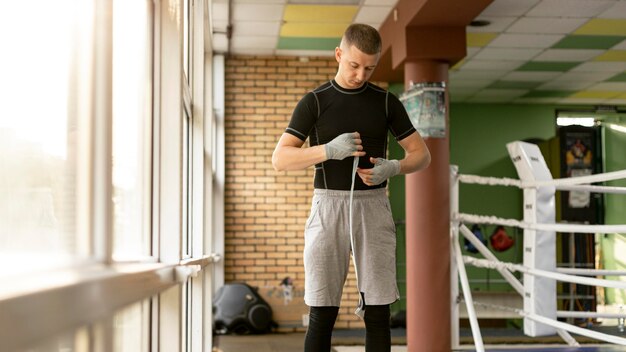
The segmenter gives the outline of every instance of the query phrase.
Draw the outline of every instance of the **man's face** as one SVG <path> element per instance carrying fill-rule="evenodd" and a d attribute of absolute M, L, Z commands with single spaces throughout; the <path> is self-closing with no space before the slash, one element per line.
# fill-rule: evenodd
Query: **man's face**
<path fill-rule="evenodd" d="M 360 88 L 371 76 L 377 64 L 381 54 L 368 54 L 364 53 L 353 45 L 347 46 L 342 45 L 342 48 L 335 48 L 335 55 L 336 59 L 339 64 L 338 71 L 335 79 L 340 86 L 347 89 L 353 89 Z"/>

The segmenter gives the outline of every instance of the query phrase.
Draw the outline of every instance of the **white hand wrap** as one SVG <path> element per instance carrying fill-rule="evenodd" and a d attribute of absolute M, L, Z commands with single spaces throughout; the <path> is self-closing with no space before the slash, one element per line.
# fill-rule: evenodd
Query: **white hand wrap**
<path fill-rule="evenodd" d="M 331 141 L 329 143 L 325 144 L 325 148 L 327 159 L 341 160 L 345 158 L 353 155 L 353 153 L 357 151 L 357 146 L 355 143 L 355 133 L 345 133 L 338 136 Z"/>
<path fill-rule="evenodd" d="M 378 185 L 391 177 L 396 175 L 400 173 L 400 160 L 389 160 L 382 158 L 378 158 L 376 162 L 374 167 L 372 168 L 371 181 L 374 185 Z"/>

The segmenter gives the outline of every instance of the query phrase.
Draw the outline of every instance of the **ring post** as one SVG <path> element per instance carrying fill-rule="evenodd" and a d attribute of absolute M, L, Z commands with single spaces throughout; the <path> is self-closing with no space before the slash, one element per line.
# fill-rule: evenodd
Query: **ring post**
<path fill-rule="evenodd" d="M 556 272 L 556 237 L 554 231 L 524 229 L 523 258 L 524 266 L 531 269 L 537 269 Z M 530 313 L 531 316 L 542 316 L 556 321 L 556 280 L 547 278 L 524 274 L 524 311 Z M 520 180 L 526 182 L 552 180 L 552 176 L 538 147 L 533 144 L 517 141 L 507 144 L 507 149 L 517 171 Z M 555 186 L 544 186 L 533 188 L 524 188 L 523 199 L 523 217 L 525 223 L 545 223 L 549 224 L 555 222 Z M 552 335 L 557 334 L 556 327 L 546 325 L 525 316 L 524 321 L 524 331 L 526 335 L 534 337 Z"/>
<path fill-rule="evenodd" d="M 451 245 L 450 276 L 451 283 L 450 287 L 451 295 L 451 343 L 452 349 L 459 349 L 460 345 L 460 330 L 459 319 L 460 315 L 459 310 L 459 283 L 458 270 L 456 262 L 456 256 L 454 242 L 459 240 L 458 232 L 459 230 L 459 226 L 458 222 L 455 218 L 459 211 L 459 191 L 458 166 L 454 165 L 450 165 L 450 213 L 451 225 L 450 223 Z"/>

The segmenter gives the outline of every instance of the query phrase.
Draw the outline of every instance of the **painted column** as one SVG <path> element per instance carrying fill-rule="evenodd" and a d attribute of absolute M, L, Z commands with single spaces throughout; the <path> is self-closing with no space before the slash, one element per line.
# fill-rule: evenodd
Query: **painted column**
<path fill-rule="evenodd" d="M 446 138 L 424 138 L 432 156 L 431 164 L 427 169 L 406 176 L 406 232 L 407 312 L 407 336 L 408 352 L 424 351 L 428 352 L 451 351 L 450 290 L 450 241 L 449 222 L 450 218 L 449 175 L 449 107 L 446 90 Z M 404 63 L 404 79 L 407 90 L 411 83 L 438 82 L 448 82 L 448 62 L 432 60 L 415 60 Z"/>

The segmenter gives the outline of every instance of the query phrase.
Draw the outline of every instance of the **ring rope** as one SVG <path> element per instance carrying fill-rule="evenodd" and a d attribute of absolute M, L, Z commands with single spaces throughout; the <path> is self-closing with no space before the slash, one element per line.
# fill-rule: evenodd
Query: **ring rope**
<path fill-rule="evenodd" d="M 575 339 L 570 335 L 568 331 L 572 331 L 580 328 L 575 327 L 565 324 L 562 326 L 557 326 L 560 322 L 545 318 L 521 313 L 521 311 L 506 307 L 506 310 L 514 311 L 524 317 L 528 317 L 529 319 L 542 322 L 538 320 L 546 319 L 545 323 L 554 327 L 558 335 L 570 346 L 579 346 Z M 584 331 L 573 331 L 582 335 L 609 342 L 618 344 L 622 344 L 621 340 L 617 342 L 613 336 L 582 329 Z M 463 224 L 461 224 L 460 229 L 462 234 L 473 243 L 475 238 L 469 229 Z M 508 267 L 503 263 L 499 268 L 495 268 L 500 272 L 504 272 L 510 275 L 510 270 L 519 269 L 512 267 Z M 484 249 L 481 254 L 485 255 L 484 251 L 491 255 L 487 248 L 480 248 L 483 243 L 478 243 L 478 249 Z M 518 283 L 517 279 L 510 281 L 511 284 Z M 478 259 L 470 257 L 473 261 Z M 478 301 L 473 304 L 480 304 Z M 554 324 L 547 322 L 557 322 Z M 614 270 L 609 272 L 613 274 Z M 504 269 L 505 266 L 507 270 Z"/>
<path fill-rule="evenodd" d="M 491 308 L 514 313 L 518 315 L 523 316 L 523 311 L 519 309 L 500 305 L 493 304 L 477 301 L 473 301 L 474 306 L 481 306 L 487 308 Z M 580 347 L 579 343 L 565 330 L 560 328 L 556 328 L 558 334 L 569 346 Z M 459 297 L 458 301 L 468 303 L 461 297 Z"/>
<path fill-rule="evenodd" d="M 459 242 L 456 236 L 453 236 L 452 246 L 454 251 L 454 259 L 455 259 L 462 290 L 464 298 L 467 303 L 466 306 L 469 318 L 472 334 L 477 352 L 484 352 L 485 350 L 476 313 L 474 309 L 473 300 L 465 267 Z"/>
<path fill-rule="evenodd" d="M 475 244 L 481 253 L 481 254 L 485 255 L 484 251 L 488 254 L 492 253 L 489 250 L 473 236 L 472 232 L 466 226 L 462 224 L 460 227 L 462 233 L 464 237 L 468 238 L 472 243 L 479 242 Z M 554 326 L 558 335 L 570 346 L 579 346 L 578 342 L 569 334 L 568 330 L 558 326 Z M 591 337 L 601 340 L 616 343 L 620 343 L 615 341 L 608 335 L 603 334 L 599 333 L 591 332 Z M 515 284 L 519 284 L 519 281 L 513 277 L 513 280 L 508 280 L 515 288 Z M 511 275 L 511 273 L 507 270 L 502 269 L 498 269 L 499 272 L 504 273 Z M 471 304 L 475 304 L 470 294 L 463 292 L 472 302 Z M 460 253 L 460 251 L 458 241 L 455 241 L 455 246 Z M 509 308 L 518 314 L 524 316 L 515 309 L 506 307 L 507 311 Z M 475 334 L 474 330 L 479 333 L 479 328 L 477 327 L 472 329 L 472 334 Z M 469 304 L 465 303 L 468 305 L 468 314 L 470 310 Z M 462 263 L 458 264 L 459 267 L 463 265 Z M 461 270 L 458 275 L 462 276 Z M 590 336 L 586 333 L 581 335 Z M 491 255 L 490 258 L 495 256 Z"/>
<path fill-rule="evenodd" d="M 626 319 L 626 314 L 622 313 L 595 312 L 591 311 L 557 311 L 557 317 L 568 318 L 596 318 L 619 319 Z"/>
<path fill-rule="evenodd" d="M 585 176 L 572 177 L 548 180 L 527 182 L 523 183 L 524 187 L 535 187 L 535 188 L 547 186 L 570 185 L 575 185 L 586 184 L 616 180 L 622 179 L 626 178 L 626 170 L 621 170 L 617 171 L 610 172 Z"/>
<path fill-rule="evenodd" d="M 580 347 L 580 344 L 570 335 L 568 331 L 565 330 L 560 328 L 556 328 L 557 333 L 569 346 Z"/>
<path fill-rule="evenodd" d="M 531 275 L 553 279 L 561 281 L 586 285 L 607 287 L 626 290 L 626 282 L 577 276 L 564 274 L 538 269 L 528 268 L 522 265 L 506 262 L 496 262 L 484 259 L 481 259 L 469 256 L 463 256 L 463 260 L 467 264 L 482 268 L 487 268 L 491 269 L 502 268 L 512 271 L 516 271 Z"/>
<path fill-rule="evenodd" d="M 522 183 L 519 179 L 505 178 L 487 177 L 475 175 L 463 174 L 458 174 L 458 180 L 463 183 L 472 184 L 490 185 L 511 186 L 522 188 Z"/>
<path fill-rule="evenodd" d="M 459 174 L 457 177 L 460 182 L 468 184 L 494 185 L 505 186 L 512 186 L 520 188 L 535 188 L 549 186 L 553 186 L 557 189 L 561 190 L 576 191 L 588 191 L 600 193 L 609 193 L 626 194 L 626 187 L 604 186 L 589 185 L 585 183 L 601 182 L 619 179 L 626 178 L 626 169 L 619 171 L 587 176 L 574 177 L 540 181 L 522 181 L 517 179 L 489 177 L 465 174 Z"/>
<path fill-rule="evenodd" d="M 491 216 L 478 215 L 472 214 L 458 213 L 455 218 L 459 221 L 465 223 L 491 224 L 515 227 L 531 230 L 550 231 L 566 233 L 626 233 L 626 225 L 590 225 L 574 224 L 556 223 L 550 224 L 532 223 L 521 221 L 514 219 L 508 219 Z"/>
<path fill-rule="evenodd" d="M 560 190 L 569 191 L 587 191 L 597 193 L 626 194 L 626 187 L 605 186 L 585 185 L 556 185 L 556 189 Z"/>
<path fill-rule="evenodd" d="M 604 193 L 626 194 L 626 188 L 622 187 L 600 186 L 590 184 L 626 178 L 626 170 L 586 176 L 538 181 L 524 181 L 507 178 L 486 177 L 471 175 L 454 175 L 458 182 L 492 185 L 513 186 L 524 189 L 529 188 L 551 187 L 555 190 L 580 191 Z M 460 213 L 452 215 L 452 226 L 459 226 L 462 234 L 471 241 L 474 236 L 463 223 L 468 222 L 473 223 L 496 224 L 534 230 L 582 233 L 615 233 L 626 232 L 626 225 L 589 225 L 554 223 L 544 224 L 530 223 L 513 219 L 505 219 L 492 216 L 486 216 Z M 571 275 L 565 270 L 549 271 L 525 267 L 521 265 L 493 260 L 480 259 L 468 256 L 457 258 L 459 268 L 467 264 L 479 267 L 495 269 L 510 275 L 511 271 L 567 282 L 621 289 L 626 289 L 626 283 L 617 281 Z M 512 310 L 523 317 L 555 328 L 556 332 L 571 346 L 579 346 L 569 332 L 620 345 L 626 346 L 626 339 L 581 328 L 539 315 L 508 307 L 504 310 Z M 623 275 L 617 271 L 595 271 L 583 272 L 583 275 L 596 276 Z M 472 302 L 471 294 L 464 292 L 469 313 L 470 305 L 481 305 L 479 302 Z M 516 278 L 509 283 L 520 283 Z M 458 240 L 454 240 L 456 247 L 460 246 Z M 459 275 L 463 279 L 463 274 L 459 270 Z M 460 255 L 460 249 L 457 248 L 457 255 Z M 453 239 L 457 238 L 453 231 Z M 463 287 L 463 291 L 469 288 Z M 487 257 L 479 248 L 480 252 Z"/>
<path fill-rule="evenodd" d="M 498 309 L 503 311 L 512 312 L 544 324 L 552 326 L 556 328 L 559 335 L 564 336 L 557 330 L 563 330 L 575 333 L 579 335 L 585 336 L 604 341 L 626 346 L 626 339 L 624 338 L 599 332 L 581 328 L 555 320 L 543 317 L 539 315 L 528 313 L 518 308 L 508 307 L 484 302 L 474 301 L 474 306 L 481 306 L 487 308 L 491 308 Z M 565 339 L 570 346 L 579 346 L 577 342 L 572 337 L 572 341 Z M 458 301 L 467 303 L 461 296 Z"/>
<path fill-rule="evenodd" d="M 590 269 L 584 269 L 564 267 L 556 268 L 558 272 L 565 274 L 584 276 L 626 276 L 626 271 L 614 270 Z"/>
<path fill-rule="evenodd" d="M 536 322 L 551 326 L 559 329 L 559 328 L 579 335 L 605 341 L 614 344 L 626 346 L 626 338 L 611 335 L 590 330 L 565 323 L 559 321 L 534 314 L 526 312 L 521 312 L 522 317 L 528 318 Z"/>
<path fill-rule="evenodd" d="M 476 237 L 466 225 L 462 224 L 460 227 L 461 233 L 466 239 L 470 241 L 479 252 L 487 259 L 494 261 L 498 261 L 498 258 Z M 510 271 L 503 269 L 498 268 L 497 270 L 510 285 L 517 291 L 520 296 L 524 296 L 524 289 L 522 284 Z"/>

